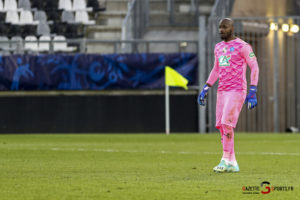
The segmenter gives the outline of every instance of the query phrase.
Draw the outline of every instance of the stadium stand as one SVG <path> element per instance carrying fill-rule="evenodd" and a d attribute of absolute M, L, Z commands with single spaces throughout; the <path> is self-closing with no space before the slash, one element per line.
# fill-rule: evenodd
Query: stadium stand
<path fill-rule="evenodd" d="M 96 24 L 95 16 L 98 16 L 98 12 L 105 10 L 99 4 L 98 0 L 48 0 L 44 1 L 38 0 L 0 0 L 0 36 L 3 36 L 2 40 L 6 42 L 11 40 L 12 44 L 4 45 L 1 44 L 1 51 L 7 50 L 14 53 L 16 48 L 21 48 L 26 51 L 35 52 L 41 51 L 45 52 L 50 49 L 49 44 L 42 42 L 40 48 L 37 37 L 41 40 L 59 41 L 63 41 L 59 46 L 57 41 L 54 45 L 56 51 L 72 51 L 78 48 L 74 47 L 68 47 L 67 40 L 70 39 L 79 39 L 85 36 L 84 32 L 86 26 L 92 25 Z M 17 45 L 16 39 L 18 41 L 24 41 L 24 46 Z"/>

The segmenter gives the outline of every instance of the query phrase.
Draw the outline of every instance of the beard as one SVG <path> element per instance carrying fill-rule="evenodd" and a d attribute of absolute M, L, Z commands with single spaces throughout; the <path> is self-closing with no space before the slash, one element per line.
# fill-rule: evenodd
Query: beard
<path fill-rule="evenodd" d="M 232 31 L 230 31 L 224 34 L 220 34 L 221 39 L 224 40 L 229 39 L 232 35 Z"/>

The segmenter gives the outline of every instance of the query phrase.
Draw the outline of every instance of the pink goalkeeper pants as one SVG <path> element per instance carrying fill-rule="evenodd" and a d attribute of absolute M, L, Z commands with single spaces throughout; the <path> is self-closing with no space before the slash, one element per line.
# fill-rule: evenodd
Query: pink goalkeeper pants
<path fill-rule="evenodd" d="M 218 91 L 217 93 L 216 114 L 216 128 L 220 129 L 221 125 L 227 125 L 232 127 L 235 128 L 238 121 L 238 118 L 246 97 L 246 91 L 238 91 L 240 92 L 232 91 Z"/>

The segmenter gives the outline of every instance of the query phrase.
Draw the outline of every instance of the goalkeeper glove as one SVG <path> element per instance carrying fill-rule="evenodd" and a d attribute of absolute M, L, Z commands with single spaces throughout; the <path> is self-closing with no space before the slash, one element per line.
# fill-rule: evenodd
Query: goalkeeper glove
<path fill-rule="evenodd" d="M 206 83 L 203 88 L 201 93 L 199 94 L 198 99 L 198 104 L 202 106 L 205 106 L 205 99 L 207 96 L 207 94 L 209 87 Z"/>
<path fill-rule="evenodd" d="M 257 104 L 257 96 L 256 98 L 257 87 L 255 86 L 250 86 L 250 88 L 248 96 L 246 97 L 245 104 L 247 104 L 248 109 L 253 109 Z"/>

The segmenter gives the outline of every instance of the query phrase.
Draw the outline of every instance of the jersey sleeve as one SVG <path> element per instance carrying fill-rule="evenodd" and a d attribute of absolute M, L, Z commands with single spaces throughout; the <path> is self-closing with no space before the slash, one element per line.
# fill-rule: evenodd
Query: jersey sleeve
<path fill-rule="evenodd" d="M 251 70 L 251 80 L 250 84 L 256 86 L 257 86 L 259 77 L 259 69 L 256 57 L 250 45 L 248 44 L 246 44 L 242 49 L 241 53 L 244 58 L 246 61 Z"/>
<path fill-rule="evenodd" d="M 206 83 L 210 85 L 210 86 L 214 86 L 213 85 L 217 80 L 219 76 L 219 65 L 218 60 L 216 54 L 216 52 L 214 52 L 214 58 L 215 56 L 214 62 L 214 66 L 211 72 L 210 73 L 209 77 Z"/>

